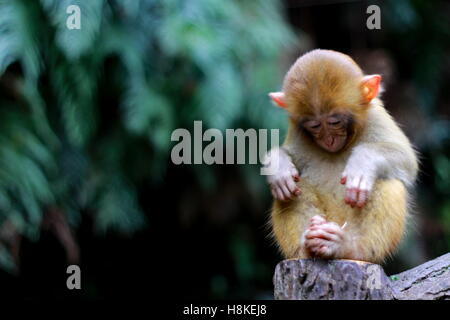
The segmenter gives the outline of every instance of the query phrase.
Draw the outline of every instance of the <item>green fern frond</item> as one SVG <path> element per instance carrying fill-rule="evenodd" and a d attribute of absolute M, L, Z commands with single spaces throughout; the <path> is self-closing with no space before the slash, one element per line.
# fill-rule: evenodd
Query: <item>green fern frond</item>
<path fill-rule="evenodd" d="M 217 64 L 221 67 L 211 68 L 206 75 L 197 93 L 196 98 L 200 107 L 199 112 L 202 116 L 201 118 L 206 122 L 208 126 L 224 130 L 231 127 L 233 122 L 242 114 L 242 106 L 243 100 L 242 81 L 239 74 L 233 64 L 227 61 L 222 61 Z"/>
<path fill-rule="evenodd" d="M 138 205 L 136 192 L 133 186 L 126 182 L 123 178 L 117 176 L 115 177 L 111 177 L 105 185 L 105 188 L 101 191 L 96 207 L 96 229 L 101 232 L 105 232 L 109 230 L 114 230 L 126 233 L 134 232 L 142 228 L 146 224 L 146 219 Z"/>
<path fill-rule="evenodd" d="M 82 146 L 88 141 L 95 131 L 97 123 L 97 114 L 95 104 L 98 71 L 94 66 L 89 68 L 81 62 L 75 65 L 66 63 L 55 66 L 51 69 L 52 81 L 52 85 L 54 89 L 61 112 L 66 134 L 71 143 L 77 146 Z"/>
<path fill-rule="evenodd" d="M 0 0 L 0 76 L 10 64 L 16 61 L 20 61 L 24 70 L 26 77 L 31 81 L 36 81 L 42 69 L 42 57 L 40 51 L 40 25 L 35 22 L 40 20 L 35 2 L 22 0 Z"/>
<path fill-rule="evenodd" d="M 88 53 L 94 50 L 100 32 L 103 19 L 103 8 L 105 5 L 105 0 L 91 0 L 87 1 L 79 0 L 40 0 L 53 25 L 56 29 L 56 37 L 55 35 L 56 44 L 62 51 L 69 60 L 75 60 Z M 67 20 L 70 14 L 66 10 L 71 5 L 77 5 L 80 9 L 80 25 L 81 29 L 69 29 L 67 25 Z"/>

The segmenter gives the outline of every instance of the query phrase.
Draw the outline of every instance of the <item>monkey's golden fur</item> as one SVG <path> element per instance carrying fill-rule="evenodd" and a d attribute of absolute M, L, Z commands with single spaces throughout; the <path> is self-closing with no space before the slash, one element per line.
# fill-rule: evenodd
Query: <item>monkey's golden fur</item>
<path fill-rule="evenodd" d="M 356 237 L 358 254 L 351 257 L 354 259 L 380 263 L 395 250 L 403 234 L 407 213 L 406 190 L 402 183 L 397 180 L 381 180 L 377 182 L 367 205 L 363 209 L 353 208 L 343 202 L 344 191 L 329 194 L 308 183 L 307 179 L 303 178 L 298 184 L 302 189 L 302 196 L 290 202 L 275 201 L 272 212 L 272 218 L 273 232 L 284 256 L 288 258 L 308 258 L 307 254 L 299 245 L 300 236 L 305 229 L 310 218 L 318 214 L 323 215 L 327 221 L 335 222 L 342 226 L 346 222 L 345 231 Z M 344 189 L 344 187 L 336 185 L 336 189 Z"/>
<path fill-rule="evenodd" d="M 353 88 L 361 81 L 363 74 L 357 65 L 346 55 L 326 50 L 318 50 L 312 52 L 302 61 L 297 60 L 285 78 L 283 90 L 286 96 L 287 109 L 290 116 L 288 133 L 283 148 L 291 157 L 294 164 L 300 173 L 300 180 L 297 184 L 303 192 L 299 197 L 287 202 L 275 200 L 272 210 L 271 219 L 273 234 L 285 258 L 307 258 L 308 254 L 300 244 L 300 239 L 311 217 L 322 214 L 328 222 L 335 222 L 341 226 L 346 222 L 345 231 L 354 242 L 355 252 L 350 256 L 343 256 L 337 258 L 349 258 L 379 263 L 394 252 L 404 233 L 408 212 L 408 193 L 405 185 L 409 186 L 414 180 L 418 170 L 416 155 L 407 138 L 377 98 L 365 104 Z M 376 181 L 366 205 L 362 208 L 353 208 L 344 202 L 345 186 L 340 184 L 340 179 L 353 148 L 362 144 L 369 144 L 382 154 L 396 160 L 395 165 L 399 166 L 393 174 L 382 175 Z M 334 111 L 352 114 L 355 131 L 346 148 L 337 154 L 325 152 L 312 143 L 298 128 L 298 119 L 307 114 L 320 114 Z"/>

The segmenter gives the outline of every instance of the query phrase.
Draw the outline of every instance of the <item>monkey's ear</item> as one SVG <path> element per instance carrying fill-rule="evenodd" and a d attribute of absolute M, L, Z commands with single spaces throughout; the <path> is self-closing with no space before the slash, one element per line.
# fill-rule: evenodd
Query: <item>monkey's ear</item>
<path fill-rule="evenodd" d="M 273 103 L 278 106 L 284 108 L 286 108 L 285 98 L 285 94 L 282 92 L 272 92 L 270 93 L 269 94 L 270 98 L 271 98 Z"/>
<path fill-rule="evenodd" d="M 369 102 L 378 95 L 380 89 L 381 75 L 367 75 L 369 76 L 364 76 L 361 84 L 362 88 L 363 98 L 365 102 Z"/>

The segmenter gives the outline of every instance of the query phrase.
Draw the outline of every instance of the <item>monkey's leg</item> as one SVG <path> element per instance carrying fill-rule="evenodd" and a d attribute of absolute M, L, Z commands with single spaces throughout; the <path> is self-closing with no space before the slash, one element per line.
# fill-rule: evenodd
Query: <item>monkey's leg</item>
<path fill-rule="evenodd" d="M 272 210 L 271 220 L 274 237 L 281 251 L 286 258 L 308 258 L 309 256 L 302 243 L 302 235 L 309 224 L 312 217 L 318 215 L 323 214 L 316 208 L 317 199 L 311 188 L 300 181 L 299 186 L 303 191 L 300 198 L 286 202 L 275 200 Z"/>
<path fill-rule="evenodd" d="M 310 224 L 305 231 L 305 248 L 311 255 L 328 259 L 354 259 L 380 263 L 395 250 L 404 232 L 404 227 L 407 214 L 407 193 L 403 184 L 397 180 L 380 180 L 376 185 L 368 205 L 363 209 L 348 210 L 346 227 L 340 226 L 334 222 L 322 220 L 319 224 Z"/>
<path fill-rule="evenodd" d="M 379 263 L 383 262 L 385 258 L 393 253 L 397 247 L 404 233 L 407 216 L 407 191 L 403 184 L 398 180 L 379 180 L 376 184 L 373 192 L 366 208 L 362 209 L 360 213 L 354 214 L 354 226 L 350 226 L 349 230 L 353 239 L 352 253 L 350 258 Z"/>

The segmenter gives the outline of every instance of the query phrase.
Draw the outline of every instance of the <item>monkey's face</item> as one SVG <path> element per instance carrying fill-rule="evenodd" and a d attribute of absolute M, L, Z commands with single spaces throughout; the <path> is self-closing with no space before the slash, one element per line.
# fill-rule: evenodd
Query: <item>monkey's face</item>
<path fill-rule="evenodd" d="M 351 132 L 351 117 L 343 114 L 333 114 L 329 115 L 323 115 L 316 117 L 307 117 L 300 122 L 300 127 L 318 146 L 329 152 L 334 153 L 341 151 L 348 143 Z"/>
<path fill-rule="evenodd" d="M 290 124 L 299 127 L 300 131 L 305 134 L 307 141 L 330 153 L 336 153 L 349 147 L 364 127 L 370 102 L 378 95 L 381 79 L 381 75 L 364 75 L 361 69 L 349 56 L 331 50 L 314 50 L 299 58 L 290 69 L 286 75 L 283 84 L 283 92 L 273 92 L 269 94 L 273 102 L 286 110 L 290 117 Z"/>

